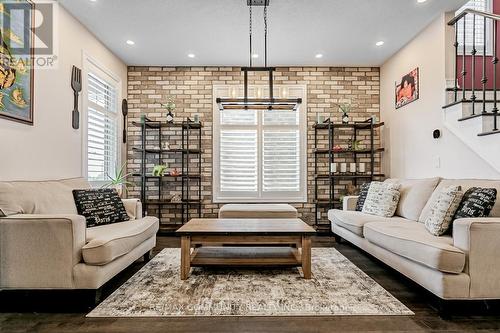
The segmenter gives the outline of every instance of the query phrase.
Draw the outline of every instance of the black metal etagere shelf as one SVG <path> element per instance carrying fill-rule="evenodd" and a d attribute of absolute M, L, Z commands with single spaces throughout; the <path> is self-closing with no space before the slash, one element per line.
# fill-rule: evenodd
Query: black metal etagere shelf
<path fill-rule="evenodd" d="M 367 182 L 384 177 L 384 175 L 375 173 L 375 155 L 384 152 L 384 148 L 379 147 L 375 147 L 375 139 L 376 129 L 382 127 L 384 123 L 374 123 L 373 118 L 370 118 L 362 122 L 357 122 L 346 124 L 340 124 L 334 123 L 329 120 L 326 123 L 314 124 L 315 135 L 314 136 L 315 143 L 314 154 L 314 192 L 315 214 L 315 225 L 318 232 L 330 232 L 330 223 L 320 223 L 319 213 L 325 209 L 341 208 L 342 204 L 340 200 L 340 196 L 335 196 L 335 190 L 340 181 L 345 182 L 350 181 L 354 186 L 358 186 L 360 182 Z M 340 150 L 335 150 L 336 138 L 340 134 L 345 135 L 345 131 L 351 131 L 353 141 L 356 141 L 363 131 L 368 132 L 370 144 L 364 149 L 343 148 Z M 355 172 L 339 172 L 333 173 L 331 169 L 331 164 L 336 162 L 340 157 L 353 163 L 357 166 L 361 157 L 369 158 L 369 168 L 363 173 L 358 172 L 357 167 Z M 322 131 L 327 131 L 328 143 L 328 148 L 319 148 L 319 136 Z M 319 160 L 327 158 L 327 169 L 329 172 L 325 174 L 318 173 Z M 319 198 L 319 186 L 328 186 L 328 198 Z M 319 180 L 326 181 L 326 185 L 319 184 Z"/>
<path fill-rule="evenodd" d="M 132 122 L 133 125 L 141 128 L 141 146 L 132 148 L 133 152 L 141 155 L 140 171 L 131 175 L 140 179 L 141 195 L 141 200 L 143 204 L 143 213 L 147 215 L 152 205 L 157 209 L 157 216 L 160 220 L 160 233 L 171 233 L 191 218 L 190 209 L 197 208 L 197 217 L 201 217 L 202 193 L 201 175 L 202 169 L 201 147 L 202 143 L 202 124 L 189 121 L 175 122 L 153 121 L 145 116 L 142 122 Z M 180 155 L 180 175 L 175 175 L 154 176 L 147 168 L 148 158 L 154 159 L 158 165 L 163 165 L 167 159 L 171 159 L 173 155 Z M 181 200 L 177 202 L 166 198 L 166 182 L 181 182 Z M 162 224 L 162 212 L 164 208 L 181 209 L 181 220 Z M 176 135 L 175 130 L 181 131 L 181 148 L 171 149 L 162 149 L 164 140 L 169 140 L 170 134 Z M 198 148 L 190 148 L 194 139 Z M 193 196 L 192 184 L 198 185 Z M 198 162 L 193 171 L 193 157 Z M 167 135 L 164 131 L 171 132 Z"/>

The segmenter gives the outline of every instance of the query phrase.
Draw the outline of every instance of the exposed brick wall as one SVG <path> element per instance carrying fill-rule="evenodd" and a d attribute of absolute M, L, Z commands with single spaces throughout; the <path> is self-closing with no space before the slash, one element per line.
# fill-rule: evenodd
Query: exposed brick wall
<path fill-rule="evenodd" d="M 175 114 L 177 120 L 184 119 L 199 114 L 204 126 L 202 133 L 202 189 L 203 201 L 202 212 L 204 217 L 216 217 L 219 205 L 212 203 L 212 147 L 213 85 L 243 85 L 241 68 L 224 67 L 129 67 L 128 78 L 128 100 L 129 106 L 128 129 L 128 164 L 129 172 L 138 172 L 140 163 L 140 154 L 132 151 L 132 147 L 140 145 L 140 129 L 131 125 L 132 121 L 140 121 L 141 113 L 154 120 L 165 120 L 166 113 L 159 103 L 165 103 L 168 96 L 174 97 L 177 106 Z M 279 85 L 307 84 L 308 153 L 308 203 L 294 205 L 299 211 L 303 219 L 311 223 L 314 221 L 314 131 L 313 126 L 319 114 L 331 117 L 335 122 L 341 122 L 341 115 L 334 103 L 350 102 L 354 105 L 350 121 L 361 121 L 375 115 L 379 120 L 379 68 L 294 67 L 289 68 L 278 68 L 275 74 L 275 83 Z M 267 84 L 267 78 L 258 73 L 250 73 L 250 84 Z M 340 145 L 346 147 L 352 134 L 343 131 L 338 138 Z M 328 173 L 328 161 L 325 157 L 320 164 L 320 173 Z M 164 210 L 164 222 L 176 216 L 172 211 Z M 132 187 L 129 196 L 139 196 L 139 187 Z M 323 147 L 327 147 L 327 136 L 320 136 L 319 141 Z M 376 172 L 380 172 L 380 156 L 378 154 L 375 165 Z M 171 166 L 180 166 L 180 162 L 172 157 L 169 161 Z M 173 140 L 176 145 L 180 139 L 180 132 L 176 132 Z M 328 186 L 323 186 L 319 195 L 326 196 Z M 368 136 L 360 137 L 365 145 L 369 144 Z M 378 146 L 380 142 L 378 132 L 374 143 Z M 172 190 L 179 190 L 179 186 L 172 185 Z M 343 194 L 343 190 L 338 190 L 337 196 Z M 323 223 L 327 216 L 323 213 Z M 341 181 L 344 185 L 351 182 Z M 369 159 L 362 160 L 368 163 Z"/>

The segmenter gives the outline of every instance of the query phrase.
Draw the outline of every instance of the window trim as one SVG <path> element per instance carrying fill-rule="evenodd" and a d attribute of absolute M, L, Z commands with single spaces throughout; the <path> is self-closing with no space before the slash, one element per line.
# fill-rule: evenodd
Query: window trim
<path fill-rule="evenodd" d="M 219 154 L 220 150 L 220 112 L 219 107 L 216 102 L 216 98 L 230 98 L 244 95 L 242 86 L 228 85 L 213 85 L 213 124 L 212 128 L 213 134 L 213 168 L 212 172 L 213 180 L 212 199 L 214 203 L 261 203 L 266 202 L 283 203 L 307 203 L 307 180 L 308 176 L 307 163 L 308 158 L 307 145 L 308 138 L 307 117 L 307 85 L 274 85 L 275 96 L 279 95 L 283 88 L 287 88 L 290 96 L 302 98 L 302 103 L 299 109 L 299 118 L 300 154 L 299 158 L 300 162 L 300 188 L 299 195 L 292 195 L 286 193 L 276 194 L 274 196 L 258 197 L 251 197 L 245 196 L 241 193 L 234 192 L 228 195 L 220 194 L 220 176 L 219 178 L 220 162 Z M 263 92 L 264 97 L 268 89 L 268 85 L 249 85 L 249 97 L 255 97 L 258 90 Z M 258 160 L 262 162 L 263 145 L 262 138 L 258 138 L 258 144 L 257 148 Z M 263 168 L 262 163 L 258 163 L 258 188 L 262 188 L 262 178 Z M 256 126 L 258 128 L 262 126 L 260 120 Z M 267 125 L 266 128 L 272 128 L 272 125 Z M 237 128 L 238 124 L 233 126 Z"/>
<path fill-rule="evenodd" d="M 87 125 L 89 101 L 88 100 L 88 74 L 92 72 L 91 68 L 94 67 L 112 79 L 115 82 L 109 82 L 116 86 L 116 109 L 117 113 L 116 122 L 116 129 L 117 133 L 116 144 L 117 159 L 116 164 L 121 167 L 123 156 L 121 145 L 123 134 L 123 117 L 119 107 L 122 99 L 122 81 L 120 77 L 86 52 L 82 50 L 82 92 L 80 96 L 81 100 L 80 121 L 82 132 L 82 159 L 81 174 L 83 178 L 88 179 L 88 144 L 87 140 L 88 134 L 88 123 Z M 106 181 L 90 181 L 90 184 L 95 187 L 99 187 L 107 183 Z"/>

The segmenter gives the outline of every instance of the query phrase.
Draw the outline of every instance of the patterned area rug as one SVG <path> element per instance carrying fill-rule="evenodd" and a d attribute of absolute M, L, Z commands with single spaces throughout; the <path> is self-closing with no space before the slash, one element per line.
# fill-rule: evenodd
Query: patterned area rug
<path fill-rule="evenodd" d="M 299 268 L 273 269 L 215 269 L 193 268 L 189 280 L 181 281 L 179 272 L 180 260 L 180 249 L 165 249 L 91 312 L 86 317 L 169 317 L 198 316 L 303 316 L 358 315 L 414 315 L 411 311 L 388 292 L 354 265 L 334 248 L 312 248 L 312 266 L 313 278 L 307 281 L 301 277 Z"/>

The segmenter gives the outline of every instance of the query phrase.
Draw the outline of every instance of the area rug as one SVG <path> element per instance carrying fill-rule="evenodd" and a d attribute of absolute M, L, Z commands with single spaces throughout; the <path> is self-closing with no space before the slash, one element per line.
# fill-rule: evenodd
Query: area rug
<path fill-rule="evenodd" d="M 174 317 L 197 316 L 324 316 L 347 315 L 414 315 L 409 309 L 373 280 L 364 273 L 334 248 L 312 248 L 312 266 L 313 278 L 307 281 L 301 277 L 299 268 L 270 269 L 217 269 L 193 268 L 190 277 L 185 281 L 180 280 L 180 249 L 164 249 L 139 271 L 92 311 L 86 317 Z"/>

